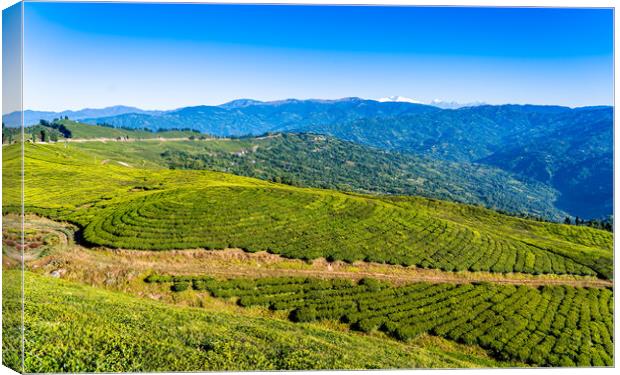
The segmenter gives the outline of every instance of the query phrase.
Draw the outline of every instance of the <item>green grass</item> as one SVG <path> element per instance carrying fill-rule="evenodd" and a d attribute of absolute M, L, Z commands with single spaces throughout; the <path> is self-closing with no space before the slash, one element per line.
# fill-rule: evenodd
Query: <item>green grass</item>
<path fill-rule="evenodd" d="M 25 329 L 25 372 L 121 372 L 304 369 L 333 369 L 441 367 L 497 367 L 516 364 L 492 360 L 481 350 L 438 340 L 423 339 L 410 343 L 401 343 L 381 335 L 353 334 L 332 329 L 320 324 L 296 324 L 283 320 L 249 314 L 234 314 L 212 308 L 194 308 L 173 306 L 26 272 Z M 19 314 L 3 315 L 3 363 L 12 368 L 19 368 Z M 17 287 L 20 277 L 19 271 L 4 271 L 3 276 L 4 293 L 3 310 L 17 310 L 20 304 L 19 291 Z"/>
<path fill-rule="evenodd" d="M 83 227 L 83 238 L 92 244 L 135 249 L 178 249 L 200 247 L 218 249 L 236 246 L 251 251 L 266 250 L 289 257 L 308 259 L 320 257 L 350 261 L 361 260 L 435 268 L 450 271 L 458 270 L 595 275 L 610 278 L 612 274 L 612 234 L 601 230 L 532 221 L 506 216 L 478 207 L 414 197 L 372 196 L 340 193 L 335 191 L 294 187 L 216 172 L 143 169 L 107 161 L 71 145 L 28 145 L 26 149 L 26 211 L 76 223 Z M 5 174 L 16 174 L 17 146 L 5 147 Z M 5 212 L 17 208 L 19 195 L 5 191 Z"/>
<path fill-rule="evenodd" d="M 522 286 L 484 284 L 436 284 L 418 283 L 397 287 L 370 279 L 363 279 L 358 283 L 340 279 L 327 280 L 298 278 L 234 279 L 224 282 L 202 277 L 160 277 L 148 277 L 147 282 L 172 282 L 172 291 L 185 290 L 192 285 L 195 290 L 208 290 L 214 297 L 225 298 L 237 297 L 240 306 L 266 306 L 273 310 L 284 310 L 289 312 L 292 321 L 341 320 L 350 324 L 352 328 L 365 332 L 371 332 L 379 329 L 400 340 L 410 340 L 426 332 L 468 344 L 476 344 L 492 351 L 498 358 L 523 361 L 539 366 L 613 366 L 613 292 L 609 289 L 588 289 L 564 286 L 548 286 L 537 288 Z"/>
<path fill-rule="evenodd" d="M 201 137 L 200 133 L 196 131 L 186 130 L 171 130 L 155 132 L 147 130 L 116 128 L 105 126 L 91 125 L 69 120 L 58 120 L 49 126 L 41 125 L 37 125 L 29 126 L 24 129 L 24 139 L 28 141 L 34 140 L 37 142 L 43 141 L 62 142 L 66 133 L 70 132 L 70 138 L 75 139 L 126 139 L 130 140 L 143 139 L 168 138 L 180 138 Z M 21 128 L 9 128 L 3 127 L 3 143 L 8 144 L 14 143 L 21 138 Z M 64 133 L 58 130 L 59 127 L 63 129 Z"/>
<path fill-rule="evenodd" d="M 138 130 L 118 128 L 85 124 L 70 120 L 61 120 L 57 123 L 64 125 L 71 133 L 71 138 L 78 139 L 107 138 L 121 138 L 138 139 L 163 138 L 188 138 L 191 136 L 199 136 L 199 132 L 189 131 L 173 130 L 167 131 L 155 132 L 143 130 Z"/>

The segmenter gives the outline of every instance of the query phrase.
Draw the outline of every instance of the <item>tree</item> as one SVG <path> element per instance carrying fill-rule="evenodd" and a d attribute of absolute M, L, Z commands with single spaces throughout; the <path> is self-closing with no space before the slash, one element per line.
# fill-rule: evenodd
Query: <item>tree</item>
<path fill-rule="evenodd" d="M 570 217 L 566 217 L 564 220 L 564 224 L 568 224 L 569 225 L 571 224 L 571 220 Z"/>

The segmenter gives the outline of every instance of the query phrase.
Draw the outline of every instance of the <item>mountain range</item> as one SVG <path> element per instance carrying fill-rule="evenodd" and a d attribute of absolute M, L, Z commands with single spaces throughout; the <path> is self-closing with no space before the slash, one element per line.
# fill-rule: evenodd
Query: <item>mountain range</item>
<path fill-rule="evenodd" d="M 401 96 L 390 96 L 377 99 L 376 100 L 380 102 L 405 102 L 419 104 L 426 104 L 444 109 L 456 109 L 466 107 L 470 107 L 484 105 L 487 103 L 477 101 L 468 103 L 461 103 L 453 101 L 446 101 L 439 99 L 435 99 L 429 102 L 430 103 L 425 103 L 419 100 Z"/>
<path fill-rule="evenodd" d="M 90 118 L 110 116 L 114 116 L 129 113 L 137 113 L 155 115 L 162 113 L 166 111 L 152 111 L 144 110 L 134 107 L 118 105 L 97 109 L 91 108 L 87 108 L 75 111 L 67 110 L 60 112 L 46 111 L 26 110 L 22 113 L 25 126 L 37 124 L 41 120 L 51 121 L 55 118 L 64 118 L 65 116 L 75 120 L 81 120 L 86 118 Z M 17 127 L 21 125 L 21 112 L 17 111 L 3 115 L 2 120 L 7 126 L 13 127 Z"/>
<path fill-rule="evenodd" d="M 32 119 L 42 115 L 55 117 L 66 116 L 92 124 L 103 124 L 119 127 L 155 130 L 177 128 L 189 128 L 213 135 L 227 137 L 231 136 L 258 135 L 270 132 L 288 132 L 322 134 L 368 146 L 393 151 L 449 161 L 484 164 L 500 168 L 528 180 L 544 183 L 560 192 L 556 205 L 559 209 L 583 218 L 597 218 L 612 215 L 613 197 L 613 108 L 608 106 L 573 108 L 556 106 L 520 105 L 479 105 L 454 109 L 443 109 L 436 106 L 414 103 L 410 99 L 399 97 L 386 98 L 383 102 L 352 97 L 335 100 L 303 100 L 293 99 L 265 102 L 249 99 L 239 99 L 217 106 L 196 106 L 167 111 L 145 111 L 134 108 L 119 106 L 96 110 L 68 111 L 57 113 L 25 111 L 24 118 Z M 10 125 L 6 115 L 3 120 Z"/>
<path fill-rule="evenodd" d="M 92 119 L 110 117 L 126 114 L 136 114 L 157 115 L 172 114 L 185 108 L 181 108 L 172 110 L 143 110 L 139 108 L 120 105 L 97 109 L 91 108 L 87 108 L 75 111 L 71 110 L 67 110 L 59 112 L 49 111 L 26 110 L 23 112 L 24 122 L 25 126 L 37 124 L 41 120 L 51 121 L 55 118 L 61 118 L 68 117 L 74 120 Z M 436 99 L 428 103 L 401 96 L 392 96 L 373 100 L 369 100 L 357 98 L 345 98 L 337 100 L 322 100 L 318 99 L 310 100 L 304 100 L 304 102 L 308 102 L 331 103 L 343 101 L 353 100 L 385 102 L 395 102 L 428 105 L 444 109 L 455 109 L 465 107 L 484 105 L 484 102 L 461 103 Z M 270 105 L 275 106 L 289 102 L 301 101 L 302 100 L 291 99 L 267 102 L 250 99 L 237 99 L 218 106 L 210 106 L 226 109 L 230 109 L 246 107 L 257 105 Z M 21 112 L 17 111 L 3 115 L 3 123 L 10 127 L 16 127 L 21 125 Z"/>

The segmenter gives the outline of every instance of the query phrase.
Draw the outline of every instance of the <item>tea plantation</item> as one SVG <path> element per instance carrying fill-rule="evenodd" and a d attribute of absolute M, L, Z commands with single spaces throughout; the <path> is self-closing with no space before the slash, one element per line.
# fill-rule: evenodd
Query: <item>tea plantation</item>
<path fill-rule="evenodd" d="M 417 283 L 396 287 L 371 279 L 362 279 L 358 283 L 341 279 L 328 280 L 295 278 L 234 279 L 223 281 L 202 277 L 177 277 L 152 275 L 146 282 L 173 282 L 172 291 L 181 291 L 192 287 L 196 290 L 208 290 L 214 297 L 225 298 L 236 297 L 240 306 L 266 306 L 273 310 L 290 310 L 290 319 L 299 322 L 322 320 L 340 320 L 349 324 L 354 329 L 365 332 L 380 330 L 400 340 L 410 340 L 425 332 L 469 344 L 477 344 L 492 351 L 500 359 L 522 361 L 540 366 L 613 366 L 613 293 L 608 289 L 547 286 L 538 288 L 489 284 L 439 284 Z"/>
<path fill-rule="evenodd" d="M 141 286 L 128 294 L 88 286 L 29 272 L 25 273 L 25 372 L 178 371 L 367 368 L 460 367 L 517 365 L 554 366 L 613 366 L 613 291 L 605 288 L 581 288 L 565 285 L 535 287 L 482 283 L 414 283 L 397 286 L 366 278 L 358 282 L 340 279 L 276 278 L 215 280 L 207 275 L 193 276 L 150 275 L 143 284 L 144 270 L 115 273 L 119 285 Z M 295 186 L 208 170 L 170 170 L 154 161 L 156 147 L 145 148 L 147 158 L 140 158 L 140 141 L 135 141 L 127 153 L 120 152 L 124 142 L 93 143 L 88 147 L 70 143 L 24 145 L 25 212 L 75 224 L 75 251 L 100 252 L 100 247 L 160 251 L 191 248 L 220 250 L 237 247 L 249 252 L 265 251 L 305 261 L 320 258 L 350 262 L 362 261 L 454 271 L 541 274 L 553 282 L 557 273 L 613 279 L 613 233 L 593 228 L 536 221 L 504 215 L 482 207 L 412 196 L 374 195 Z M 20 314 L 4 314 L 3 325 L 4 364 L 19 368 Z M 3 272 L 4 291 L 3 308 L 10 312 L 21 311 L 18 270 Z M 21 176 L 20 144 L 3 146 L 3 181 L 15 183 Z M 17 189 L 3 189 L 3 214 L 20 212 L 21 197 Z M 199 299 L 201 308 L 182 306 L 185 297 Z M 109 250 L 111 270 L 118 260 Z M 63 259 L 50 256 L 48 266 Z M 40 267 L 31 268 L 38 273 L 49 272 Z M 160 297 L 168 303 L 149 300 Z M 523 276 L 511 275 L 513 282 Z"/>
<path fill-rule="evenodd" d="M 192 248 L 242 248 L 248 251 L 268 251 L 288 257 L 306 259 L 323 258 L 352 262 L 358 260 L 436 268 L 448 271 L 482 271 L 595 275 L 609 279 L 612 274 L 612 233 L 590 228 L 540 222 L 505 216 L 483 208 L 422 198 L 350 194 L 327 190 L 295 187 L 217 172 L 149 169 L 101 158 L 68 145 L 36 145 L 26 144 L 25 177 L 26 211 L 75 223 L 83 228 L 82 238 L 86 243 L 117 248 L 161 250 Z M 11 155 L 19 152 L 16 144 L 4 149 L 5 167 L 18 178 L 19 167 Z M 19 196 L 4 192 L 5 212 L 18 209 Z"/>
<path fill-rule="evenodd" d="M 299 369 L 423 368 L 472 367 L 498 367 L 516 364 L 495 361 L 482 351 L 474 351 L 446 341 L 426 340 L 406 344 L 384 337 L 351 334 L 323 327 L 319 324 L 302 326 L 287 321 L 248 314 L 244 315 L 223 311 L 173 306 L 159 302 L 25 272 L 25 343 L 24 372 L 29 373 L 200 371 Z M 3 273 L 3 333 L 3 364 L 16 369 L 21 369 L 19 350 L 20 345 L 21 317 L 20 271 L 6 269 Z"/>

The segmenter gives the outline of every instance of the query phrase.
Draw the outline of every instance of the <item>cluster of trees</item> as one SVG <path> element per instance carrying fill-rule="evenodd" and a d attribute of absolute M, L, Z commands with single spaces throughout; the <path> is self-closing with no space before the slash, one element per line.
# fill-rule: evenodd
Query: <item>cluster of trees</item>
<path fill-rule="evenodd" d="M 158 133 L 165 132 L 178 131 L 185 132 L 189 132 L 194 133 L 201 134 L 199 130 L 194 129 L 190 128 L 159 128 L 155 131 Z M 145 130 L 148 130 L 148 128 L 145 128 Z"/>
<path fill-rule="evenodd" d="M 328 280 L 296 278 L 271 278 L 267 279 L 234 279 L 223 281 L 210 279 L 198 290 L 208 290 L 214 296 L 220 298 L 238 297 L 238 304 L 242 306 L 267 305 L 270 309 L 289 311 L 291 321 L 304 322 L 319 320 L 339 320 L 362 332 L 381 330 L 399 340 L 408 340 L 426 332 L 468 344 L 476 344 L 488 349 L 504 360 L 517 360 L 541 366 L 608 366 L 613 364 L 613 292 L 609 289 L 550 286 L 535 288 L 524 286 L 512 286 L 484 283 L 462 285 L 417 283 L 397 287 L 372 279 L 363 279 L 358 282 L 347 280 Z"/>
<path fill-rule="evenodd" d="M 71 136 L 71 132 L 62 125 L 55 123 L 51 123 L 45 120 L 41 120 L 39 124 L 27 127 L 24 130 L 24 137 L 26 141 L 39 142 L 55 142 L 62 138 L 68 138 Z M 21 128 L 6 127 L 3 123 L 2 134 L 2 142 L 5 144 L 11 144 L 21 139 Z"/>
<path fill-rule="evenodd" d="M 42 119 L 39 124 L 39 125 L 50 128 L 54 129 L 61 133 L 64 138 L 71 138 L 72 136 L 72 132 L 62 123 L 60 119 L 54 119 L 51 123 L 47 121 Z M 65 120 L 69 120 L 67 116 L 65 116 Z"/>
<path fill-rule="evenodd" d="M 186 127 L 182 128 L 159 128 L 155 130 L 148 127 L 141 127 L 143 128 L 136 127 L 120 126 L 116 126 L 106 122 L 97 122 L 96 125 L 98 126 L 110 128 L 121 129 L 131 131 L 143 131 L 153 133 L 158 133 L 175 131 L 188 132 L 200 134 L 200 131 L 195 129 Z"/>
<path fill-rule="evenodd" d="M 12 144 L 18 136 L 20 134 L 15 130 L 19 130 L 20 129 L 6 127 L 5 123 L 3 121 L 2 124 L 2 144 Z"/>
<path fill-rule="evenodd" d="M 583 219 L 578 216 L 573 219 L 567 216 L 562 222 L 562 223 L 567 225 L 584 226 L 608 231 L 613 233 L 613 218 L 611 217 L 603 219 Z M 552 223 L 557 222 L 544 217 L 543 217 L 526 213 L 518 213 L 502 210 L 497 210 L 500 214 L 516 217 L 542 222 Z"/>
<path fill-rule="evenodd" d="M 131 131 L 142 131 L 151 132 L 153 131 L 149 128 L 135 128 L 124 126 L 117 126 L 110 124 L 106 122 L 97 122 L 96 124 L 97 126 L 110 128 L 121 129 Z"/>
<path fill-rule="evenodd" d="M 593 228 L 605 230 L 613 233 L 613 218 L 611 217 L 603 219 L 596 219 L 584 220 L 577 216 L 573 221 L 570 217 L 566 217 L 563 224 L 571 225 L 592 227 Z"/>

